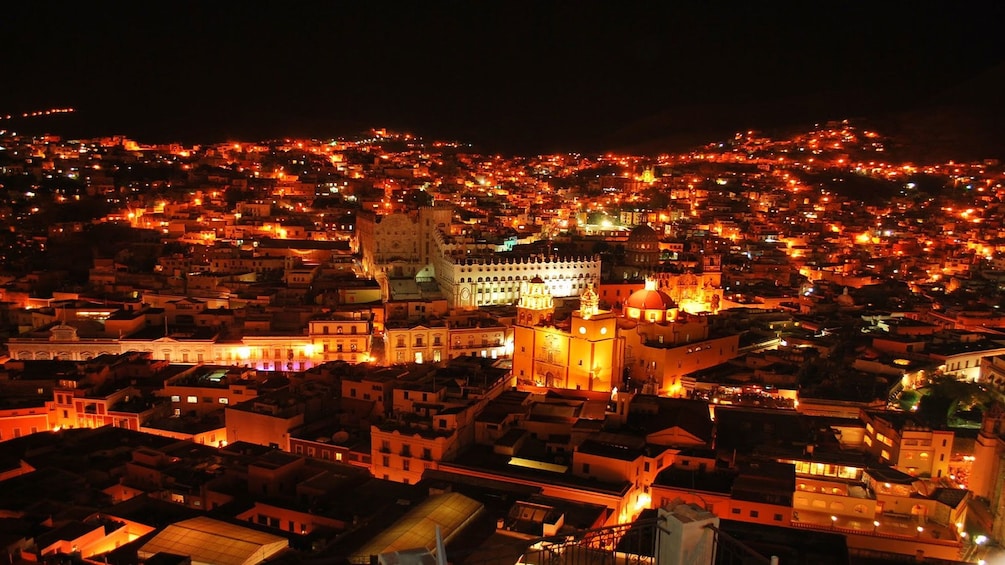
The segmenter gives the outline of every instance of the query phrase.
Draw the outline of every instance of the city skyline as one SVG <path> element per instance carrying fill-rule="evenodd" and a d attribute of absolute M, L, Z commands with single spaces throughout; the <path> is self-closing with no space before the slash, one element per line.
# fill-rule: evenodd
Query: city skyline
<path fill-rule="evenodd" d="M 998 35 L 1005 5 L 839 6 L 568 2 L 388 3 L 17 3 L 0 22 L 0 349 L 0 564 L 170 565 L 322 562 L 349 565 L 586 563 L 846 565 L 931 559 L 978 565 L 1001 562 L 1005 540 L 1005 163 L 1005 48 Z"/>

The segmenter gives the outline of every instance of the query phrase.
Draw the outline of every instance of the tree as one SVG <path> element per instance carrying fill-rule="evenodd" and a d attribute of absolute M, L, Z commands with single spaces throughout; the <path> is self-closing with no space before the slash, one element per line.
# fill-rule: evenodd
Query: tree
<path fill-rule="evenodd" d="M 987 408 L 995 399 L 995 395 L 976 383 L 961 381 L 951 376 L 945 375 L 938 375 L 931 378 L 928 384 L 920 390 L 923 395 L 919 403 L 917 413 L 933 427 L 946 427 L 957 411 L 967 411 L 976 407 Z"/>

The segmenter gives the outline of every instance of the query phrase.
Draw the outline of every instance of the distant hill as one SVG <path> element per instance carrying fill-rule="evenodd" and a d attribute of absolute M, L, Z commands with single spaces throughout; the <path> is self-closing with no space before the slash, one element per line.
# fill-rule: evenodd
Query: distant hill
<path fill-rule="evenodd" d="M 1005 159 L 1005 64 L 999 64 L 970 79 L 940 88 L 936 84 L 930 89 L 938 94 L 922 99 L 912 98 L 911 91 L 904 91 L 903 99 L 869 103 L 868 93 L 852 90 L 845 90 L 805 99 L 796 96 L 764 102 L 748 101 L 740 94 L 733 100 L 673 107 L 626 125 L 606 136 L 604 143 L 615 151 L 650 154 L 682 151 L 729 137 L 736 132 L 753 128 L 773 136 L 795 131 L 807 131 L 815 123 L 845 119 L 871 127 L 894 140 L 893 156 L 918 162 L 939 162 L 949 160 Z"/>

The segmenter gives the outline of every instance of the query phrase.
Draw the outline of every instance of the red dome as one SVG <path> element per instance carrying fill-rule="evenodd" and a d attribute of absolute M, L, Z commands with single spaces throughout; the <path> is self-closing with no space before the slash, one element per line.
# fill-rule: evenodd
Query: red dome
<path fill-rule="evenodd" d="M 627 308 L 635 308 L 641 310 L 659 310 L 663 311 L 676 308 L 677 306 L 671 297 L 661 290 L 644 289 L 635 292 L 628 298 L 625 304 Z"/>

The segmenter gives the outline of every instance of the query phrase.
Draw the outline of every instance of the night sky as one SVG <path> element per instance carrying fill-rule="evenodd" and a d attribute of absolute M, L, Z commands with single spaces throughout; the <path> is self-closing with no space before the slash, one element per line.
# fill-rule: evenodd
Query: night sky
<path fill-rule="evenodd" d="M 71 4 L 23 2 L 2 9 L 0 114 L 64 106 L 77 108 L 77 115 L 4 125 L 79 136 L 122 133 L 142 142 L 253 139 L 303 135 L 330 137 L 376 127 L 407 130 L 424 136 L 468 141 L 498 151 L 597 150 L 685 133 L 699 138 L 750 127 L 760 128 L 887 113 L 917 106 L 955 85 L 968 84 L 1002 64 L 1005 50 L 998 32 L 1005 10 L 1000 4 L 948 3 L 921 11 L 914 2 L 879 9 L 824 3 L 770 3 L 602 2 L 273 2 L 262 8 L 250 2 L 132 3 L 104 2 Z"/>

